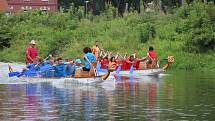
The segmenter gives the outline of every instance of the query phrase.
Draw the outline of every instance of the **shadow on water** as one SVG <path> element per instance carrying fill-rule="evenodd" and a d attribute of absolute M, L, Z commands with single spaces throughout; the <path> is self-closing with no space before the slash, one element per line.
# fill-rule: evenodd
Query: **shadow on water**
<path fill-rule="evenodd" d="M 1 74 L 0 83 L 0 120 L 88 120 L 86 121 L 95 120 L 157 120 L 214 120 L 215 106 L 214 100 L 215 98 L 215 76 L 211 73 L 185 72 L 171 72 L 171 74 L 161 75 L 157 77 L 149 76 L 115 76 L 116 81 L 111 81 L 109 80 L 98 86 L 76 85 L 60 80 L 47 81 L 38 79 L 38 82 L 34 83 L 21 83 L 21 80 L 13 80 L 12 82 L 16 81 L 16 83 L 6 83 L 12 81 L 6 77 L 5 74 Z M 1 70 L 1 72 L 5 72 L 5 70 Z"/>

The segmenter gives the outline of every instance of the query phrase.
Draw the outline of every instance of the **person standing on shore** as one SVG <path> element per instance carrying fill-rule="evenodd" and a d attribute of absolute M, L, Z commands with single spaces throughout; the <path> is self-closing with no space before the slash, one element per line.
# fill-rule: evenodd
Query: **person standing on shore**
<path fill-rule="evenodd" d="M 99 48 L 98 41 L 96 41 L 95 44 L 92 49 L 92 53 L 95 55 L 96 59 L 97 60 L 98 60 L 99 52 Z"/>
<path fill-rule="evenodd" d="M 36 43 L 35 40 L 31 40 L 31 43 L 30 41 L 29 45 L 26 49 L 26 64 L 28 64 L 33 63 L 34 57 L 35 59 L 38 55 L 38 51 L 36 47 Z"/>

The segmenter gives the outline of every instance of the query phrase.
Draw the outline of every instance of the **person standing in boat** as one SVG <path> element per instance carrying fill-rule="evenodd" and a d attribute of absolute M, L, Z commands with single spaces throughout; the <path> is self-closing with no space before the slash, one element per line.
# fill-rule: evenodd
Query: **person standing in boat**
<path fill-rule="evenodd" d="M 85 67 L 82 68 L 84 72 L 85 71 L 90 71 L 91 65 L 92 63 L 96 62 L 96 58 L 89 47 L 86 47 L 83 49 L 84 55 L 85 53 L 84 57 L 85 63 Z"/>
<path fill-rule="evenodd" d="M 33 63 L 34 57 L 35 59 L 38 55 L 38 51 L 36 47 L 36 43 L 35 40 L 31 40 L 31 43 L 30 41 L 29 45 L 26 49 L 26 64 L 28 64 Z"/>
<path fill-rule="evenodd" d="M 155 52 L 153 47 L 151 46 L 150 46 L 148 51 L 147 54 L 148 61 L 147 64 L 148 66 L 147 67 L 151 68 L 155 68 L 157 64 L 157 56 L 156 52 Z"/>
<path fill-rule="evenodd" d="M 99 48 L 98 41 L 96 41 L 94 46 L 92 48 L 92 52 L 95 56 L 96 60 L 98 60 L 99 52 L 100 49 Z"/>

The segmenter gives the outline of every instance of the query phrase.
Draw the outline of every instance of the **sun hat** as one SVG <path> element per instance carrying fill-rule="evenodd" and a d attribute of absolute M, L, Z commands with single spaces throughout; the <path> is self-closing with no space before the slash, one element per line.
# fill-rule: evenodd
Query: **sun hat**
<path fill-rule="evenodd" d="M 30 44 L 36 44 L 35 40 L 31 40 Z"/>

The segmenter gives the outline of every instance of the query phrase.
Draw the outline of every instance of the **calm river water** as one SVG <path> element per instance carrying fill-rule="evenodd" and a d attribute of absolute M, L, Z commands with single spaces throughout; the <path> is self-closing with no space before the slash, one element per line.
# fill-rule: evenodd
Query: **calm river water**
<path fill-rule="evenodd" d="M 193 120 L 197 121 L 208 120 L 215 121 L 215 75 L 211 73 L 181 72 L 174 72 L 156 77 L 130 77 L 128 76 L 118 77 L 116 83 L 110 82 L 106 82 L 100 85 L 96 86 L 77 85 L 67 84 L 62 81 L 54 82 L 52 81 L 38 80 L 38 82 L 31 83 L 18 79 L 9 79 L 7 76 L 7 64 L 3 63 L 0 63 L 0 120 L 9 121 L 16 121 L 21 120 L 25 121 L 34 120 L 54 120 L 65 121 L 70 120 L 79 121 L 83 120 L 88 121 L 96 120 L 100 121 L 113 120 L 124 120 L 128 121 L 137 120 L 137 121 L 144 120 L 160 121 L 167 120 Z"/>

